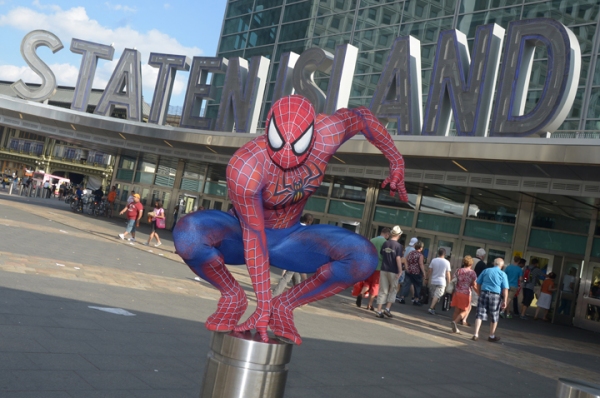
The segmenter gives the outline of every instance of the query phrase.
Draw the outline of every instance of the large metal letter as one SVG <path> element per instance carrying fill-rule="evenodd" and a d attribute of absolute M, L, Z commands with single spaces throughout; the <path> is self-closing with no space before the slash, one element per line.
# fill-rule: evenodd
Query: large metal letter
<path fill-rule="evenodd" d="M 73 53 L 82 54 L 82 59 L 73 98 L 71 105 L 71 109 L 83 112 L 86 112 L 89 101 L 89 97 L 92 89 L 92 85 L 99 57 L 111 61 L 114 55 L 114 47 L 110 46 L 86 41 L 73 38 L 70 49 Z"/>
<path fill-rule="evenodd" d="M 541 132 L 553 132 L 561 125 L 571 109 L 575 96 L 580 74 L 581 60 L 580 46 L 574 33 L 561 23 L 552 19 L 541 18 L 517 21 L 509 23 L 506 46 L 504 51 L 502 69 L 490 134 L 494 136 L 526 136 Z M 535 45 L 546 46 L 548 55 L 547 75 L 541 97 L 534 108 L 527 114 L 523 114 L 525 107 Z"/>
<path fill-rule="evenodd" d="M 148 123 L 152 123 L 161 125 L 165 124 L 165 120 L 177 70 L 189 70 L 190 66 L 190 58 L 182 55 L 173 55 L 167 54 L 151 53 L 148 64 L 159 69 L 159 70 L 150 112 L 148 119 Z"/>
<path fill-rule="evenodd" d="M 229 60 L 216 123 L 215 130 L 222 131 L 232 131 L 235 120 L 236 132 L 256 133 L 257 125 L 260 114 L 260 109 L 265 89 L 270 60 L 261 56 L 256 56 L 251 58 L 249 67 L 246 60 L 236 57 Z"/>
<path fill-rule="evenodd" d="M 26 35 L 23 39 L 21 45 L 21 53 L 24 59 L 33 71 L 43 80 L 40 88 L 33 90 L 26 86 L 24 82 L 20 80 L 12 84 L 11 87 L 18 96 L 24 99 L 34 101 L 43 101 L 54 95 L 56 91 L 56 81 L 55 76 L 50 68 L 39 57 L 36 52 L 37 48 L 41 46 L 46 46 L 50 48 L 53 53 L 55 53 L 63 48 L 63 44 L 57 36 L 50 32 L 43 30 L 34 30 Z"/>
<path fill-rule="evenodd" d="M 128 120 L 141 121 L 142 111 L 142 97 L 141 64 L 140 55 L 139 51 L 132 49 L 125 49 L 94 112 L 96 114 L 110 116 L 113 112 L 116 106 L 126 107 Z"/>
<path fill-rule="evenodd" d="M 334 57 L 331 53 L 319 48 L 313 47 L 303 52 L 296 63 L 293 74 L 293 85 L 296 93 L 305 96 L 313 105 L 317 113 L 322 113 L 324 109 L 326 97 L 322 90 L 314 83 L 314 74 L 317 70 L 328 74 L 331 69 Z"/>
<path fill-rule="evenodd" d="M 293 52 L 283 53 L 280 59 L 278 73 L 271 101 L 273 103 L 283 97 L 294 93 L 293 82 L 293 71 L 299 57 L 299 55 Z"/>
<path fill-rule="evenodd" d="M 208 73 L 212 73 L 211 83 L 214 79 L 214 75 L 223 73 L 226 71 L 228 60 L 221 57 L 193 57 L 192 64 L 187 89 L 180 122 L 181 127 L 211 130 L 213 122 L 212 119 L 200 116 L 202 101 L 206 99 L 214 99 L 215 95 L 215 87 L 211 84 L 207 84 Z"/>
<path fill-rule="evenodd" d="M 352 82 L 358 54 L 358 48 L 349 44 L 345 44 L 336 47 L 335 56 L 331 70 L 331 74 L 328 86 L 326 101 L 323 113 L 328 114 L 332 114 L 338 109 L 348 107 L 349 100 L 352 86 Z"/>
<path fill-rule="evenodd" d="M 420 41 L 412 36 L 407 37 L 400 37 L 395 40 L 371 102 L 370 109 L 378 118 L 385 122 L 397 121 L 397 134 L 402 135 L 421 135 L 422 121 L 422 113 L 421 54 Z"/>
<path fill-rule="evenodd" d="M 466 35 L 457 30 L 450 30 L 442 32 L 439 37 L 426 108 L 423 135 L 438 135 L 445 136 L 449 133 L 451 113 L 454 114 L 456 131 L 458 136 L 486 136 L 489 122 L 495 85 L 499 66 L 504 29 L 495 24 L 477 27 L 473 50 L 475 58 L 471 64 Z"/>

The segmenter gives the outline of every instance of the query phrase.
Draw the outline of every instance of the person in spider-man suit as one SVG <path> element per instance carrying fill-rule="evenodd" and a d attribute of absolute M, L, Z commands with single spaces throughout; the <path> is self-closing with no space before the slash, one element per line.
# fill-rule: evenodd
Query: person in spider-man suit
<path fill-rule="evenodd" d="M 192 213 L 179 221 L 174 232 L 175 248 L 192 271 L 218 289 L 222 293 L 216 311 L 204 323 L 208 330 L 220 332 L 258 330 L 263 341 L 268 341 L 268 327 L 280 339 L 298 344 L 302 341 L 293 322 L 293 310 L 302 305 L 331 296 L 370 276 L 377 266 L 378 256 L 374 247 L 366 238 L 345 229 L 328 225 L 301 226 L 299 222 L 308 198 L 322 184 L 327 163 L 343 143 L 361 131 L 390 161 L 390 173 L 381 186 L 389 184 L 392 192 L 398 192 L 401 200 L 408 201 L 404 183 L 404 162 L 387 131 L 366 107 L 337 110 L 333 115 L 315 114 L 313 106 L 303 96 L 291 95 L 276 101 L 268 113 L 265 134 L 249 142 L 236 151 L 227 167 L 228 194 L 233 206 L 232 214 L 214 210 Z M 283 294 L 271 298 L 269 265 L 295 272 L 315 274 Z M 244 291 L 224 265 L 246 264 L 257 299 L 257 309 L 244 323 L 238 324 L 247 307 L 247 299 Z"/>

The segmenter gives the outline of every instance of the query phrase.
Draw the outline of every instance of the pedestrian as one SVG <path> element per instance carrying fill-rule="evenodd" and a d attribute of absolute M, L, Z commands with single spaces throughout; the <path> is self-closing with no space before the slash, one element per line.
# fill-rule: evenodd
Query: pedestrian
<path fill-rule="evenodd" d="M 445 257 L 446 252 L 445 249 L 440 247 L 438 250 L 438 256 L 430 262 L 428 276 L 427 280 L 429 280 L 430 294 L 433 297 L 428 311 L 430 315 L 435 315 L 435 306 L 439 300 L 445 293 L 445 289 L 451 278 L 450 277 L 451 268 L 450 263 Z"/>
<path fill-rule="evenodd" d="M 500 311 L 506 308 L 508 291 L 509 285 L 506 273 L 502 272 L 502 268 L 504 264 L 504 260 L 500 258 L 496 258 L 493 263 L 493 267 L 484 270 L 477 279 L 475 287 L 479 295 L 477 310 L 477 316 L 475 322 L 475 331 L 472 340 L 477 341 L 479 330 L 483 321 L 490 320 L 490 333 L 488 339 L 491 342 L 498 342 L 501 338 L 495 335 L 498 323 Z"/>
<path fill-rule="evenodd" d="M 50 198 L 50 185 L 49 181 L 45 181 L 43 184 L 43 197 L 46 198 Z"/>
<path fill-rule="evenodd" d="M 533 300 L 534 296 L 534 289 L 540 277 L 543 273 L 538 267 L 539 261 L 537 258 L 533 258 L 528 266 L 524 267 L 523 272 L 523 293 L 522 306 L 521 311 L 520 318 L 524 320 L 527 319 L 526 312 L 528 308 Z"/>
<path fill-rule="evenodd" d="M 179 214 L 180 205 L 178 202 L 174 208 L 173 213 L 174 220 L 173 223 L 171 230 L 172 232 L 177 222 Z"/>
<path fill-rule="evenodd" d="M 295 272 L 284 270 L 281 278 L 273 293 L 274 296 L 280 295 L 285 289 L 290 280 L 293 280 L 294 286 L 298 284 L 307 279 L 307 275 Z M 314 218 L 311 214 L 307 213 L 301 217 L 300 222 L 302 226 L 312 225 Z M 203 205 L 199 211 L 205 210 L 204 209 Z"/>
<path fill-rule="evenodd" d="M 127 202 L 128 204 L 133 202 L 134 200 L 134 195 L 136 194 L 134 190 L 132 190 L 128 198 L 127 197 Z"/>
<path fill-rule="evenodd" d="M 476 257 L 474 270 L 478 277 L 485 269 L 490 268 L 486 262 L 485 261 L 486 252 L 484 248 L 479 248 L 476 252 Z"/>
<path fill-rule="evenodd" d="M 356 285 L 359 290 L 356 301 L 356 306 L 361 307 L 363 297 L 369 296 L 369 300 L 367 308 L 374 311 L 373 303 L 379 292 L 380 274 L 383 258 L 381 251 L 382 246 L 390 237 L 390 227 L 384 227 L 381 231 L 380 235 L 371 239 L 371 241 L 377 250 L 379 258 L 377 267 L 373 274 L 369 278 L 362 282 L 358 282 Z"/>
<path fill-rule="evenodd" d="M 110 191 L 107 196 L 108 208 L 107 217 L 112 217 L 113 207 L 114 209 L 115 202 L 117 195 L 116 186 L 112 186 L 111 191 Z"/>
<path fill-rule="evenodd" d="M 555 283 L 556 274 L 554 272 L 550 272 L 542 284 L 541 289 L 540 296 L 537 302 L 537 306 L 534 317 L 534 320 L 537 320 L 540 309 L 542 309 L 543 313 L 542 318 L 545 322 L 550 320 L 546 317 L 547 313 L 551 306 L 552 300 L 552 293 L 558 289 Z"/>
<path fill-rule="evenodd" d="M 413 237 L 409 242 L 409 244 L 405 249 L 403 254 L 403 258 L 406 259 L 406 258 L 410 252 L 414 250 L 414 245 L 418 242 L 418 238 L 417 237 Z M 401 275 L 398 282 L 398 293 L 396 299 L 396 301 L 400 302 L 401 298 L 400 293 L 402 290 L 402 284 L 404 284 L 406 271 L 403 269 L 401 273 Z M 414 295 L 414 291 L 411 285 L 412 294 Z"/>
<path fill-rule="evenodd" d="M 150 245 L 152 239 L 156 238 L 157 242 L 154 246 L 157 247 L 161 246 L 162 243 L 156 229 L 163 229 L 165 226 L 165 219 L 164 210 L 162 207 L 162 203 L 159 199 L 155 201 L 154 209 L 152 213 L 151 224 L 151 233 L 148 239 L 147 243 L 143 243 L 146 245 Z"/>
<path fill-rule="evenodd" d="M 127 204 L 125 208 L 121 210 L 119 214 L 127 213 L 127 224 L 126 231 L 123 233 L 118 235 L 120 239 L 124 240 L 126 235 L 129 234 L 132 236 L 127 240 L 135 242 L 135 238 L 136 228 L 139 227 L 139 222 L 143 214 L 143 206 L 140 202 L 140 194 L 133 194 L 133 201 Z"/>
<path fill-rule="evenodd" d="M 513 262 L 504 269 L 504 271 L 507 275 L 509 283 L 508 301 L 505 310 L 500 313 L 501 316 L 510 319 L 514 316 L 511 313 L 511 303 L 518 291 L 518 289 L 522 282 L 523 272 L 522 268 L 518 265 L 521 259 L 520 256 L 514 256 Z"/>
<path fill-rule="evenodd" d="M 382 264 L 380 272 L 380 282 L 379 292 L 377 298 L 377 305 L 376 316 L 379 318 L 387 317 L 392 318 L 393 316 L 390 311 L 392 305 L 395 301 L 396 295 L 397 283 L 402 267 L 402 257 L 403 247 L 398 241 L 402 233 L 401 228 L 396 225 L 391 230 L 389 240 L 385 241 L 382 246 L 380 252 L 382 256 Z M 386 308 L 382 312 L 382 307 L 385 302 Z"/>
<path fill-rule="evenodd" d="M 408 294 L 412 286 L 414 289 L 412 304 L 418 306 L 422 305 L 419 299 L 422 285 L 423 285 L 423 278 L 425 274 L 423 254 L 422 255 L 423 247 L 423 243 L 419 241 L 414 245 L 414 249 L 405 257 L 405 279 L 403 284 L 399 302 L 405 305 L 405 298 Z"/>
<path fill-rule="evenodd" d="M 451 306 L 455 309 L 451 324 L 454 333 L 460 333 L 458 329 L 458 324 L 462 324 L 471 308 L 471 292 L 475 285 L 477 277 L 476 273 L 472 270 L 473 260 L 471 256 L 468 255 L 463 258 L 462 267 L 455 272 L 455 279 L 456 279 L 454 291 L 452 298 Z"/>

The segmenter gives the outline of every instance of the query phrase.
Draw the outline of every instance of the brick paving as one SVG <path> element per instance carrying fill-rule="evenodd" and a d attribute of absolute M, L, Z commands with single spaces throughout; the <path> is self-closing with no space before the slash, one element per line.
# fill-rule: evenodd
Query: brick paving
<path fill-rule="evenodd" d="M 214 309 L 219 294 L 206 283 L 198 281 L 176 254 L 168 231 L 161 231 L 162 247 L 154 248 L 119 240 L 115 236 L 124 229 L 124 219 L 100 219 L 71 212 L 64 203 L 53 200 L 11 197 L 0 192 L 0 391 L 0 397 L 198 397 L 210 335 L 201 324 Z M 356 307 L 348 292 L 296 310 L 297 326 L 304 339 L 303 345 L 294 349 L 285 397 L 394 397 L 435 396 L 546 397 L 555 395 L 556 381 L 560 376 L 594 381 L 600 380 L 600 340 L 597 334 L 569 327 L 521 320 L 501 320 L 498 333 L 502 338 L 500 345 L 486 342 L 487 325 L 483 326 L 480 342 L 471 342 L 468 328 L 459 335 L 451 334 L 447 313 L 431 316 L 423 308 L 394 304 L 392 320 L 377 320 L 371 312 Z M 89 306 L 124 308 L 136 317 L 125 317 L 92 310 Z M 247 292 L 251 292 L 250 281 L 244 267 L 230 267 Z M 147 239 L 148 228 L 142 226 L 137 239 Z"/>

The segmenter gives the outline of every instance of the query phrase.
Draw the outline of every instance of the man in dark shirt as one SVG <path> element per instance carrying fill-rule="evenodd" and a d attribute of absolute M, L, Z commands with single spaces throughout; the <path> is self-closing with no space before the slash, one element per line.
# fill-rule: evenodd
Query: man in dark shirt
<path fill-rule="evenodd" d="M 104 195 L 104 193 L 101 186 L 98 189 L 94 191 L 94 194 L 95 202 L 99 204 L 101 200 Z"/>
<path fill-rule="evenodd" d="M 479 261 L 475 263 L 474 271 L 478 277 L 484 270 L 491 267 L 491 266 L 484 261 L 486 254 L 486 253 L 485 249 L 481 248 L 479 248 L 476 252 L 476 257 Z"/>
<path fill-rule="evenodd" d="M 400 226 L 395 226 L 390 232 L 390 238 L 381 246 L 382 264 L 380 273 L 379 292 L 377 299 L 377 305 L 376 316 L 379 318 L 387 317 L 392 318 L 390 310 L 391 306 L 395 301 L 398 280 L 402 269 L 402 258 L 403 246 L 398 241 L 402 233 Z M 382 312 L 382 306 L 386 302 L 386 308 Z"/>

